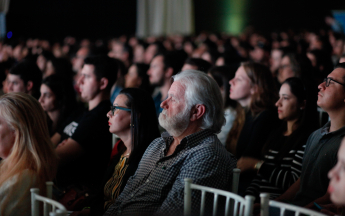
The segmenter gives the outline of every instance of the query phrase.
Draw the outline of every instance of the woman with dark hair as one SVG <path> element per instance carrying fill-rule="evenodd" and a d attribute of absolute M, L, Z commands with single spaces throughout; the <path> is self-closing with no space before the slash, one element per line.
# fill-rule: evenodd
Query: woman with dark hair
<path fill-rule="evenodd" d="M 61 76 L 68 78 L 72 78 L 73 73 L 72 69 L 72 65 L 68 59 L 62 58 L 52 58 L 47 61 L 45 71 L 43 71 L 43 79 L 53 74 L 58 74 Z"/>
<path fill-rule="evenodd" d="M 53 74 L 53 75 L 46 77 L 43 81 L 40 88 L 41 95 L 38 101 L 39 101 L 43 109 L 47 114 L 52 122 L 50 133 L 52 136 L 56 131 L 61 125 L 72 113 L 75 109 L 76 105 L 76 97 L 72 82 L 72 81 L 61 76 L 62 75 Z"/>
<path fill-rule="evenodd" d="M 233 129 L 240 131 L 239 135 L 236 135 L 237 141 L 235 155 L 238 159 L 237 166 L 241 171 L 241 178 L 239 188 L 239 194 L 243 193 L 256 174 L 250 169 L 254 167 L 258 160 L 261 160 L 261 152 L 270 132 L 275 128 L 278 123 L 278 119 L 276 113 L 276 109 L 274 106 L 277 96 L 272 76 L 268 67 L 257 63 L 248 62 L 242 64 L 237 71 L 234 78 L 230 82 L 230 98 L 238 102 L 244 109 L 244 119 L 242 130 L 235 128 Z M 239 113 L 238 115 L 243 115 L 243 113 Z M 238 116 L 239 119 L 242 116 Z"/>
<path fill-rule="evenodd" d="M 94 203 L 91 207 L 91 215 L 103 215 L 104 211 L 113 203 L 124 188 L 130 176 L 134 174 L 141 159 L 146 149 L 152 141 L 160 136 L 158 128 L 158 120 L 156 116 L 155 108 L 153 100 L 150 94 L 141 89 L 135 88 L 127 88 L 122 90 L 116 98 L 111 109 L 107 115 L 109 119 L 109 131 L 117 135 L 120 139 L 114 147 L 117 154 L 113 155 L 109 164 L 104 180 L 104 193 L 102 196 L 104 200 L 98 203 Z"/>
<path fill-rule="evenodd" d="M 317 81 L 315 77 L 317 77 L 317 72 L 313 69 L 311 61 L 308 58 L 305 54 L 299 54 L 291 53 L 292 52 L 283 54 L 282 61 L 281 59 L 281 64 L 278 70 L 277 79 L 278 83 L 281 84 L 287 79 L 291 77 L 296 77 L 300 78 L 304 81 L 309 80 L 313 85 L 318 86 Z"/>
<path fill-rule="evenodd" d="M 140 88 L 145 90 L 149 93 L 151 94 L 153 90 L 151 86 L 149 81 L 149 77 L 147 74 L 148 68 L 149 70 L 149 65 L 141 63 L 136 63 L 132 65 L 131 65 L 129 69 L 127 74 L 125 76 L 125 88 Z"/>
<path fill-rule="evenodd" d="M 303 156 L 306 142 L 310 134 L 316 129 L 318 124 L 317 120 L 316 95 L 311 89 L 307 89 L 301 79 L 294 77 L 286 80 L 282 85 L 279 93 L 280 97 L 276 104 L 278 108 L 278 118 L 284 121 L 278 128 L 271 133 L 263 149 L 263 160 L 258 160 L 256 164 L 252 169 L 257 171 L 257 175 L 247 189 L 246 194 L 254 195 L 259 202 L 259 193 L 270 193 L 270 199 L 275 199 L 286 191 L 299 177 L 301 173 Z"/>

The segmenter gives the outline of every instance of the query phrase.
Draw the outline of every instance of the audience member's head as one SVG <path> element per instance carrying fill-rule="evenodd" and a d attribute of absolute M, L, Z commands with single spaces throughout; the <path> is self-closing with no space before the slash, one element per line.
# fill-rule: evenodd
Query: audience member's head
<path fill-rule="evenodd" d="M 77 73 L 82 69 L 84 63 L 84 59 L 90 55 L 90 48 L 86 47 L 81 47 L 76 53 L 75 57 L 72 60 L 72 67 L 74 72 Z"/>
<path fill-rule="evenodd" d="M 119 41 L 115 41 L 113 44 L 112 49 L 109 53 L 109 57 L 116 58 L 120 60 L 125 64 L 127 68 L 129 67 L 132 61 L 133 57 L 133 51 L 132 47 L 127 44 L 123 43 Z"/>
<path fill-rule="evenodd" d="M 180 72 L 181 69 L 185 60 L 181 54 L 177 51 L 172 51 L 170 52 L 157 54 L 152 60 L 151 65 L 150 63 L 150 68 L 147 73 L 149 76 L 150 83 L 151 85 L 160 87 L 167 84 L 167 83 L 171 84 L 171 77 L 179 72 Z"/>
<path fill-rule="evenodd" d="M 295 129 L 298 127 L 307 123 L 309 124 L 313 122 L 317 124 L 315 116 L 316 112 L 316 101 L 315 92 L 310 89 L 308 89 L 301 79 L 296 77 L 292 77 L 284 81 L 280 89 L 279 93 L 280 99 L 275 103 L 278 108 L 278 116 L 281 120 L 294 122 Z"/>
<path fill-rule="evenodd" d="M 194 70 L 186 70 L 174 76 L 174 81 L 169 91 L 167 99 L 161 103 L 161 107 L 164 109 L 159 118 L 159 122 L 162 127 L 166 129 L 169 134 L 175 137 L 183 136 L 184 132 L 190 130 L 191 128 L 196 129 L 210 129 L 216 133 L 220 132 L 221 128 L 225 122 L 223 103 L 222 97 L 217 84 L 214 80 L 205 73 Z"/>
<path fill-rule="evenodd" d="M 39 101 L 44 111 L 48 113 L 52 112 L 59 111 L 59 118 L 58 125 L 68 117 L 75 108 L 76 104 L 76 95 L 73 86 L 72 81 L 69 79 L 57 74 L 53 74 L 53 75 L 46 77 L 42 82 L 40 89 L 41 95 Z"/>
<path fill-rule="evenodd" d="M 163 44 L 159 42 L 155 42 L 151 44 L 146 48 L 144 55 L 144 63 L 149 64 L 151 63 L 154 57 L 155 56 L 159 53 L 163 53 L 167 51 L 166 50 Z"/>
<path fill-rule="evenodd" d="M 317 104 L 319 106 L 325 111 L 332 117 L 333 116 L 329 113 L 335 113 L 342 112 L 345 108 L 345 102 L 344 104 L 345 98 L 345 63 L 339 63 L 335 68 L 327 77 L 324 82 L 321 83 L 318 87 L 319 90 Z"/>
<path fill-rule="evenodd" d="M 78 81 L 81 93 L 81 97 L 85 100 L 88 101 L 92 100 L 99 95 L 100 92 L 104 92 L 106 94 L 110 94 L 110 90 L 113 85 L 116 81 L 117 77 L 118 67 L 117 63 L 109 57 L 105 56 L 96 56 L 94 57 L 89 57 L 84 60 L 84 65 L 82 70 L 82 74 Z"/>
<path fill-rule="evenodd" d="M 50 60 L 54 58 L 54 55 L 50 52 L 46 51 L 42 51 L 42 52 L 37 58 L 37 59 L 36 63 L 39 68 L 42 72 L 43 73 L 46 69 L 47 64 L 48 60 Z"/>
<path fill-rule="evenodd" d="M 41 82 L 42 78 L 42 74 L 40 70 L 36 64 L 32 62 L 25 60 L 12 67 L 7 76 L 7 88 L 8 92 L 23 92 L 31 95 L 38 99 L 40 95 L 39 89 L 40 89 Z"/>
<path fill-rule="evenodd" d="M 287 53 L 283 55 L 283 56 L 279 70 L 277 76 L 279 83 L 283 83 L 287 78 L 294 77 L 298 77 L 304 80 L 310 79 L 314 79 L 312 72 L 313 71 L 311 63 L 309 59 L 304 55 L 299 55 L 292 53 Z M 308 76 L 311 74 L 313 76 Z"/>
<path fill-rule="evenodd" d="M 72 65 L 67 59 L 63 58 L 54 58 L 47 61 L 45 72 L 44 70 L 43 74 L 43 78 L 45 78 L 53 74 L 58 74 L 67 78 L 72 78 L 73 73 L 72 69 Z"/>
<path fill-rule="evenodd" d="M 340 147 L 338 151 L 338 160 L 336 165 L 329 171 L 328 176 L 330 180 L 328 190 L 329 195 L 330 193 L 330 198 L 333 203 L 340 206 L 345 206 L 345 177 L 344 173 L 345 167 L 345 139 L 343 139 Z"/>
<path fill-rule="evenodd" d="M 234 78 L 230 82 L 231 87 L 230 90 L 230 98 L 240 103 L 242 107 L 246 107 L 250 108 L 251 112 L 255 115 L 271 107 L 273 107 L 275 102 L 276 102 L 277 96 L 272 75 L 268 67 L 257 63 L 246 62 L 241 65 L 238 69 Z"/>
<path fill-rule="evenodd" d="M 1 144 L 0 153 L 0 157 L 3 159 L 0 165 L 0 186 L 12 187 L 7 195 L 10 199 L 12 193 L 17 190 L 13 188 L 23 188 L 19 183 L 27 182 L 24 184 L 37 185 L 44 193 L 45 189 L 45 182 L 54 180 L 57 164 L 57 158 L 49 136 L 45 113 L 36 99 L 29 95 L 24 93 L 10 93 L 3 95 L 0 99 Z M 29 191 L 21 191 L 21 195 L 29 194 Z M 1 205 L 8 203 L 5 197 Z M 13 186 L 7 185 L 10 180 Z M 29 175 L 23 175 L 23 172 L 27 172 Z M 24 197 L 18 197 L 19 201 Z M 5 206 L 1 206 L 2 211 Z"/>
<path fill-rule="evenodd" d="M 129 68 L 128 72 L 125 77 L 125 88 L 140 88 L 145 90 L 149 92 L 150 94 L 151 90 L 150 84 L 149 82 L 149 78 L 147 74 L 148 68 L 149 70 L 149 65 L 144 64 L 140 63 L 135 63 Z"/>
<path fill-rule="evenodd" d="M 144 42 L 139 40 L 138 42 L 139 43 L 135 45 L 133 49 L 133 62 L 136 63 L 144 63 L 145 61 L 145 50 L 147 47 L 149 45 Z"/>
<path fill-rule="evenodd" d="M 150 143 L 156 138 L 158 138 L 160 134 L 158 128 L 158 121 L 156 115 L 154 103 L 150 94 L 142 89 L 134 88 L 124 88 L 119 94 L 114 101 L 114 105 L 107 115 L 110 123 L 109 131 L 119 136 L 122 140 L 127 139 L 131 139 L 131 146 L 126 148 L 130 148 L 130 161 L 134 161 L 139 162 L 141 157 Z"/>
<path fill-rule="evenodd" d="M 207 73 L 212 66 L 213 65 L 209 62 L 203 59 L 199 58 L 188 58 L 185 62 L 181 70 L 183 71 L 186 70 L 191 70 L 189 69 L 202 71 L 206 73 Z"/>
<path fill-rule="evenodd" d="M 274 76 L 275 76 L 277 71 L 279 68 L 280 67 L 283 54 L 283 51 L 280 49 L 272 49 L 271 51 L 271 55 L 269 60 L 270 68 L 271 71 Z"/>

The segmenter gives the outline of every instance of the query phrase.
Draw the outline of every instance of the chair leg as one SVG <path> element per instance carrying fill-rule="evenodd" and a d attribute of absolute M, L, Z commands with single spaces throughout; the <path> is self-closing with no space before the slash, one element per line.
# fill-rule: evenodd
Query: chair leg
<path fill-rule="evenodd" d="M 261 193 L 263 194 L 260 194 L 260 200 L 261 204 L 260 206 L 261 212 L 260 210 L 261 216 L 268 216 L 269 214 L 269 194 L 265 193 Z"/>
<path fill-rule="evenodd" d="M 36 199 L 36 195 L 40 194 L 39 193 L 39 189 L 37 188 L 32 188 L 30 189 L 31 193 L 31 215 L 34 216 L 38 216 L 39 214 L 39 204 L 37 200 Z"/>
<path fill-rule="evenodd" d="M 192 179 L 188 178 L 184 179 L 185 183 L 184 194 L 184 216 L 190 216 L 191 214 L 191 188 L 190 184 L 192 183 Z"/>

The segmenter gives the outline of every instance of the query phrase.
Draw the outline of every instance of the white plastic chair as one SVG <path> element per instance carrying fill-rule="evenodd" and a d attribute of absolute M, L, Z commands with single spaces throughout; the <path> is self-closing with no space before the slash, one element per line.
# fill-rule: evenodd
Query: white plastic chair
<path fill-rule="evenodd" d="M 47 188 L 47 197 L 46 197 L 39 195 L 39 189 L 37 188 L 32 188 L 30 189 L 31 193 L 31 215 L 34 216 L 38 216 L 39 214 L 39 201 L 42 201 L 44 204 L 44 216 L 67 216 L 67 211 L 65 207 L 60 203 L 52 199 L 52 190 L 53 182 L 46 182 Z M 52 206 L 52 211 L 51 209 Z"/>
<path fill-rule="evenodd" d="M 234 193 L 230 192 L 209 187 L 198 185 L 192 183 L 192 179 L 188 178 L 184 179 L 185 183 L 184 200 L 184 216 L 190 216 L 192 208 L 191 209 L 192 199 L 192 189 L 199 190 L 201 191 L 201 196 L 200 215 L 205 215 L 205 208 L 206 192 L 214 194 L 213 211 L 213 216 L 217 216 L 217 209 L 218 197 L 219 195 L 227 197 L 226 198 L 225 215 L 227 216 L 231 211 L 232 213 L 231 215 L 247 216 L 251 216 L 253 212 L 254 196 L 247 196 L 244 198 Z M 230 201 L 235 201 L 233 206 Z"/>
<path fill-rule="evenodd" d="M 233 168 L 233 173 L 232 188 L 231 192 L 237 194 L 238 194 L 238 190 L 239 182 L 240 174 L 241 170 L 237 168 L 235 168 L 234 170 Z"/>
<path fill-rule="evenodd" d="M 301 207 L 276 201 L 272 200 L 269 200 L 269 194 L 265 193 L 261 193 L 263 194 L 260 194 L 261 208 L 261 216 L 269 216 L 269 207 L 273 207 L 281 209 L 280 210 L 280 216 L 284 216 L 286 210 L 292 211 L 295 212 L 294 216 L 300 216 L 298 215 L 303 214 L 311 216 L 326 216 L 325 214 L 308 209 Z"/>

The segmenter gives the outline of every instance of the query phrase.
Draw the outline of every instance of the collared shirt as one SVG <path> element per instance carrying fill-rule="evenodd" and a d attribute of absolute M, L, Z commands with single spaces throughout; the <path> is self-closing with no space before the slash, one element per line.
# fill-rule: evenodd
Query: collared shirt
<path fill-rule="evenodd" d="M 312 133 L 309 138 L 307 142 L 304 157 L 303 156 L 302 173 L 300 179 L 300 188 L 295 198 L 292 203 L 296 205 L 303 206 L 307 205 L 314 200 L 326 194 L 329 182 L 327 175 L 330 169 L 331 169 L 336 165 L 337 161 L 337 153 L 342 140 L 345 134 L 345 126 L 337 130 L 329 133 L 330 121 L 321 128 Z"/>
<path fill-rule="evenodd" d="M 129 179 L 125 188 L 116 201 L 108 210 L 104 215 L 127 215 L 150 214 L 183 215 L 184 183 L 184 179 L 189 178 L 193 179 L 193 183 L 226 190 L 230 188 L 232 181 L 232 171 L 236 166 L 236 161 L 235 157 L 225 150 L 215 134 L 210 130 L 202 130 L 184 138 L 176 148 L 174 153 L 169 156 L 165 156 L 168 151 L 170 146 L 174 139 L 170 136 L 165 136 L 155 139 L 146 150 L 135 174 Z M 198 203 L 193 203 L 193 210 Z"/>

